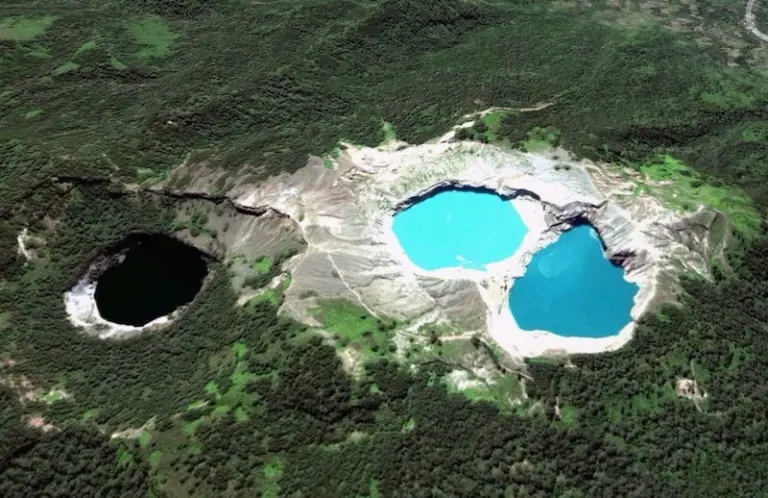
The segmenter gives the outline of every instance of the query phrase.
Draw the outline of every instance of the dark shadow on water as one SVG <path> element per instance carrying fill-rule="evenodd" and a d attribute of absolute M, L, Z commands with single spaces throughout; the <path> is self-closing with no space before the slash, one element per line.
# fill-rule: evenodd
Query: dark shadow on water
<path fill-rule="evenodd" d="M 201 288 L 208 271 L 206 257 L 204 253 L 169 236 L 159 235 L 139 234 L 130 237 L 120 244 L 124 249 L 124 260 L 107 269 L 98 279 L 95 295 L 95 300 L 100 314 L 105 320 L 115 323 L 136 326 L 141 326 L 159 317 L 167 315 L 179 307 L 192 301 Z"/>
<path fill-rule="evenodd" d="M 583 226 L 590 226 L 596 233 L 602 249 L 604 253 L 607 253 L 608 249 L 602 234 L 585 216 L 578 216 L 570 220 L 571 228 L 568 230 Z M 621 251 L 610 255 L 606 254 L 611 264 L 621 267 L 625 267 L 632 259 L 636 257 L 635 253 L 631 251 Z"/>
<path fill-rule="evenodd" d="M 579 215 L 567 221 L 570 223 L 571 227 L 566 230 L 566 231 L 574 229 L 581 226 L 587 226 L 593 229 L 598 236 L 603 251 L 607 250 L 607 246 L 604 241 L 602 235 L 598 229 L 591 223 L 587 217 L 582 215 Z"/>
<path fill-rule="evenodd" d="M 541 200 L 540 196 L 534 192 L 524 189 L 517 189 L 512 195 L 504 195 L 497 191 L 491 188 L 468 185 L 464 184 L 460 181 L 448 181 L 437 185 L 418 194 L 410 197 L 399 203 L 394 208 L 394 212 L 397 213 L 446 191 L 461 191 L 494 195 L 506 201 L 521 197 L 527 197 L 539 201 Z"/>

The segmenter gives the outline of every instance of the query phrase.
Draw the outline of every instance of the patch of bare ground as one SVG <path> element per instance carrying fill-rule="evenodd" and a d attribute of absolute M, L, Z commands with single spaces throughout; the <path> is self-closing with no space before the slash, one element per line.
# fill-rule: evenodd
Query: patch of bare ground
<path fill-rule="evenodd" d="M 128 428 L 121 431 L 114 432 L 109 436 L 113 439 L 138 439 L 143 432 L 151 430 L 155 428 L 156 417 L 153 417 L 140 427 L 136 428 Z"/>
<path fill-rule="evenodd" d="M 24 257 L 26 261 L 32 261 L 36 259 L 40 256 L 40 252 L 45 250 L 45 239 L 39 236 L 30 234 L 28 228 L 24 228 L 17 236 L 17 252 Z"/>
<path fill-rule="evenodd" d="M 48 432 L 57 428 L 54 425 L 45 421 L 44 417 L 38 414 L 34 414 L 25 417 L 24 420 L 27 426 L 47 432 Z"/>
<path fill-rule="evenodd" d="M 30 379 L 23 375 L 6 373 L 6 371 L 16 365 L 17 361 L 10 357 L 6 357 L 0 361 L 0 385 L 4 386 L 12 390 L 18 395 L 18 399 L 21 405 L 25 406 L 38 401 L 42 398 L 44 394 L 43 390 L 35 386 Z M 54 425 L 45 421 L 44 417 L 37 413 L 26 415 L 21 419 L 27 426 L 47 432 L 56 429 Z"/>
<path fill-rule="evenodd" d="M 338 355 L 342 364 L 344 371 L 353 376 L 358 376 L 362 374 L 362 356 L 360 352 L 350 347 L 345 347 Z"/>
<path fill-rule="evenodd" d="M 25 375 L 17 374 L 6 374 L 1 376 L 0 377 L 0 384 L 12 390 L 18 394 L 19 402 L 23 405 L 39 400 L 43 394 L 43 390 L 35 386 Z M 15 364 L 15 360 L 5 360 L 13 363 L 10 364 Z"/>
<path fill-rule="evenodd" d="M 677 379 L 675 391 L 679 397 L 684 397 L 693 401 L 696 408 L 700 411 L 702 411 L 701 403 L 709 396 L 706 392 L 701 391 L 696 381 L 692 379 L 685 378 Z"/>
<path fill-rule="evenodd" d="M 560 406 L 560 400 L 559 396 L 556 396 L 555 401 L 554 409 L 554 413 L 555 417 L 559 420 L 562 420 L 562 414 Z"/>
<path fill-rule="evenodd" d="M 677 396 L 686 398 L 692 400 L 698 411 L 703 411 L 703 404 L 708 395 L 699 385 L 699 384 L 695 378 L 696 377 L 693 362 L 691 362 L 691 371 L 693 375 L 694 379 L 682 378 L 677 379 L 675 389 Z"/>
<path fill-rule="evenodd" d="M 48 397 L 53 395 L 53 400 L 60 399 L 67 399 L 72 396 L 61 389 L 55 389 L 46 394 L 45 390 L 36 386 L 26 375 L 9 373 L 8 370 L 17 364 L 16 360 L 10 357 L 6 357 L 0 361 L 0 385 L 10 389 L 17 394 L 19 403 L 24 407 L 42 401 L 46 403 L 54 402 Z M 31 427 L 40 428 L 45 431 L 48 431 L 55 428 L 52 424 L 46 423 L 42 416 L 37 414 L 23 416 L 22 420 Z"/>

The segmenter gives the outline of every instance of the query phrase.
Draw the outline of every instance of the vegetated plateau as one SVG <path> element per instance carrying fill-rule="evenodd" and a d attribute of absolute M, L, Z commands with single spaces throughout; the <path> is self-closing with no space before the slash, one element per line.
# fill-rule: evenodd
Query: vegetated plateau
<path fill-rule="evenodd" d="M 500 2 L 383 0 L 303 2 L 70 0 L 8 4 L 0 12 L 0 496 L 561 496 L 761 496 L 765 491 L 768 343 L 763 339 L 768 321 L 768 236 L 760 221 L 768 202 L 766 47 L 742 27 L 743 2 Z M 491 107 L 513 110 L 486 114 L 458 137 L 531 150 L 547 143 L 654 178 L 656 194 L 665 196 L 664 180 L 677 187 L 667 201 L 687 210 L 701 202 L 723 211 L 731 222 L 714 228 L 732 231 L 725 253 L 713 259 L 711 280 L 690 276 L 674 304 L 645 316 L 628 346 L 609 354 L 534 359 L 511 367 L 492 343 L 435 328 L 420 331 L 429 344 L 410 353 L 407 369 L 391 355 L 391 330 L 404 325 L 370 313 L 347 300 L 320 300 L 312 313 L 326 336 L 275 313 L 291 283 L 281 268 L 300 247 L 276 213 L 240 213 L 220 197 L 238 178 L 256 181 L 302 168 L 311 153 L 333 165 L 340 139 L 375 146 L 393 133 L 412 144 L 438 137 L 472 113 Z M 244 218 L 259 219 L 263 255 L 210 264 L 211 277 L 184 313 L 164 330 L 124 341 L 107 341 L 79 332 L 67 318 L 62 298 L 103 250 L 136 233 L 173 234 L 213 252 Z M 149 190 L 158 183 L 182 190 L 200 180 L 199 171 L 216 172 L 202 195 L 172 196 Z M 459 371 L 485 364 L 492 382 Z M 353 345 L 356 358 L 340 358 L 336 350 Z M 238 305 L 243 288 L 254 297 Z"/>

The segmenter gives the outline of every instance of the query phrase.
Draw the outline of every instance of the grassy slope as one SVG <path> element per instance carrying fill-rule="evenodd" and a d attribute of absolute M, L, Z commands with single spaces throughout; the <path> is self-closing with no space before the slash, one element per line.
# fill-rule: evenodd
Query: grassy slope
<path fill-rule="evenodd" d="M 385 354 L 393 344 L 391 340 L 395 323 L 389 320 L 380 320 L 370 315 L 362 308 L 355 304 L 341 300 L 329 300 L 321 303 L 314 311 L 315 316 L 320 320 L 327 332 L 331 334 L 337 348 L 349 347 L 361 354 L 364 361 L 371 361 Z"/>

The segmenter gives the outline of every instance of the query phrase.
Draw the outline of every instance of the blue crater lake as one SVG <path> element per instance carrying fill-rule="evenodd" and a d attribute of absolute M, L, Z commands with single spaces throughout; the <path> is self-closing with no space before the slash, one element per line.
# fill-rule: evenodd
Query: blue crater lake
<path fill-rule="evenodd" d="M 565 232 L 553 243 L 534 254 L 524 276 L 516 280 L 510 291 L 509 304 L 512 315 L 522 330 L 545 330 L 561 336 L 601 338 L 618 334 L 623 327 L 631 321 L 630 312 L 638 286 L 625 280 L 623 268 L 612 263 L 605 254 L 598 234 L 592 226 L 580 225 Z"/>
<path fill-rule="evenodd" d="M 521 244 L 528 229 L 510 201 L 492 192 L 473 189 L 454 189 L 441 191 L 395 214 L 393 225 L 393 230 L 406 254 L 413 263 L 426 270 L 461 267 L 484 270 L 487 264 L 500 261 L 512 256 Z"/>

